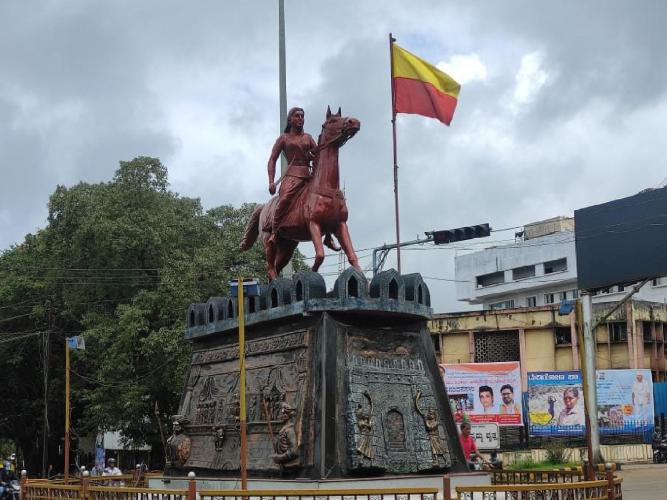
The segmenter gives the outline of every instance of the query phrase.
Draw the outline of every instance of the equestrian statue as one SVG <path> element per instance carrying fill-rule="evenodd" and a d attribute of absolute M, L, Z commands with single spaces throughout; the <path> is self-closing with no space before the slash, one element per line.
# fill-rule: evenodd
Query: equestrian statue
<path fill-rule="evenodd" d="M 292 108 L 288 114 L 285 132 L 279 136 L 274 145 L 268 163 L 269 191 L 272 196 L 276 191 L 275 174 L 277 161 L 281 153 L 285 154 L 289 166 L 280 181 L 279 193 L 267 203 L 256 207 L 247 226 L 240 248 L 245 251 L 253 245 L 260 233 L 264 248 L 269 278 L 274 280 L 290 260 L 299 242 L 311 240 L 315 248 L 315 257 L 312 270 L 317 272 L 324 259 L 324 245 L 336 251 L 342 248 L 352 266 L 361 271 L 347 227 L 348 212 L 344 196 L 340 188 L 338 155 L 340 148 L 360 130 L 360 121 L 354 118 L 341 116 L 341 110 L 334 114 L 327 108 L 326 118 L 317 145 L 310 135 L 304 132 L 304 111 L 300 108 Z M 338 240 L 340 248 L 334 243 L 333 236 Z"/>

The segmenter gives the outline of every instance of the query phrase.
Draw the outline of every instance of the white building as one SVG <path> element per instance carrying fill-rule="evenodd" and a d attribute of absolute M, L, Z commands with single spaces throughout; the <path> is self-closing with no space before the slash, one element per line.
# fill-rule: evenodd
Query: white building
<path fill-rule="evenodd" d="M 477 252 L 456 256 L 455 261 L 455 271 L 457 299 L 472 304 L 481 304 L 484 309 L 505 309 L 540 306 L 559 303 L 564 300 L 569 300 L 578 298 L 574 225 L 574 218 L 558 217 L 526 225 L 521 239 L 509 244 L 489 248 Z M 659 278 L 648 283 L 635 295 L 635 299 L 663 303 L 667 300 L 667 278 Z M 593 297 L 595 303 L 618 300 L 625 292 L 623 287 L 613 287 Z"/>

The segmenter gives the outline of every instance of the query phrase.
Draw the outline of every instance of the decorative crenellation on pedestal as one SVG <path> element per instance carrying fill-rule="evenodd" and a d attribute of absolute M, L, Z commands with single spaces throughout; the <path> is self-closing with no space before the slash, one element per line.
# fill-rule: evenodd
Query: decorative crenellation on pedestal
<path fill-rule="evenodd" d="M 430 293 L 420 274 L 400 275 L 396 270 L 392 269 L 377 274 L 370 283 L 362 273 L 353 268 L 347 268 L 336 280 L 332 291 L 327 293 L 324 278 L 316 272 L 300 272 L 295 274 L 292 279 L 282 278 L 275 279 L 267 286 L 261 287 L 259 296 L 243 298 L 247 325 L 276 318 L 324 310 L 346 310 L 353 306 L 357 309 L 389 314 L 393 313 L 407 314 L 426 319 L 430 319 L 432 312 L 430 306 Z M 191 338 L 238 328 L 238 306 L 236 297 L 212 297 L 205 303 L 195 303 L 190 305 L 187 312 L 187 328 L 186 337 Z"/>

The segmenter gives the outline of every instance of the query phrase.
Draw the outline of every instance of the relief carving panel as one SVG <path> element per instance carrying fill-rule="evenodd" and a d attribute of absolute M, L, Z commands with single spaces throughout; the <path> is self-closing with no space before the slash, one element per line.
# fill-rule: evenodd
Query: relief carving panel
<path fill-rule="evenodd" d="M 440 422 L 442 418 L 438 409 L 431 382 L 426 373 L 419 348 L 419 340 L 414 333 L 374 332 L 348 332 L 346 340 L 347 375 L 350 391 L 347 397 L 347 430 L 349 463 L 352 469 L 398 473 L 405 473 L 437 470 L 452 466 L 448 441 Z"/>
<path fill-rule="evenodd" d="M 246 387 L 248 454 L 248 468 L 279 473 L 285 469 L 297 469 L 303 465 L 303 458 L 298 451 L 300 447 L 305 399 L 309 389 L 308 378 L 309 358 L 308 329 L 246 342 Z M 238 470 L 240 437 L 239 433 L 240 409 L 238 362 L 238 344 L 193 353 L 191 368 L 180 412 L 189 423 L 184 430 L 191 441 L 189 459 L 183 464 L 175 463 L 180 470 L 192 467 L 215 470 Z M 276 462 L 273 456 L 282 453 Z"/>

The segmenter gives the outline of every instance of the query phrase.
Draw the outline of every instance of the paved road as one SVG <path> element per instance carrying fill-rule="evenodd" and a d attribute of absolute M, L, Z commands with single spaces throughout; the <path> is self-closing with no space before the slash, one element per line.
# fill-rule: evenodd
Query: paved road
<path fill-rule="evenodd" d="M 642 464 L 638 465 L 623 465 L 621 471 L 617 472 L 623 479 L 623 500 L 642 500 L 656 498 L 667 498 L 667 464 Z"/>

